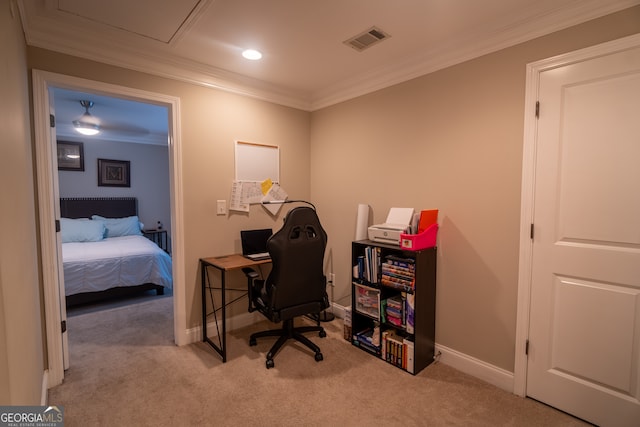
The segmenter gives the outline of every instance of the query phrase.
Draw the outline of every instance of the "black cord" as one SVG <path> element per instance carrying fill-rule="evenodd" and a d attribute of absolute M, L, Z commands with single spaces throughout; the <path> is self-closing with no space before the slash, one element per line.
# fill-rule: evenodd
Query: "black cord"
<path fill-rule="evenodd" d="M 275 200 L 271 201 L 263 201 L 262 204 L 275 204 L 296 203 L 304 203 L 309 205 L 315 210 L 317 209 L 316 208 L 311 202 L 303 200 Z"/>

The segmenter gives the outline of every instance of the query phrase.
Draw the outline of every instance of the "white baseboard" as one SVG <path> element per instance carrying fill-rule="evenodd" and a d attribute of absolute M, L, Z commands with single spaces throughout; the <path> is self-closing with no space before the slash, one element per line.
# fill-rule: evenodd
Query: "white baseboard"
<path fill-rule="evenodd" d="M 334 302 L 333 304 L 332 302 L 331 310 L 335 316 L 336 317 L 343 319 L 345 315 L 345 311 L 346 307 L 338 304 Z"/>
<path fill-rule="evenodd" d="M 442 363 L 452 367 L 460 371 L 480 379 L 506 391 L 510 392 L 514 392 L 514 374 L 501 368 L 492 365 L 473 357 L 436 343 L 435 348 L 436 354 L 440 353 L 438 360 Z M 336 317 L 343 318 L 346 307 L 333 303 L 333 312 Z"/>
<path fill-rule="evenodd" d="M 436 355 L 440 351 L 439 361 L 460 371 L 480 379 L 508 392 L 514 392 L 514 374 L 501 368 L 495 366 L 473 357 L 436 343 L 435 348 Z"/>
<path fill-rule="evenodd" d="M 41 398 L 40 405 L 43 406 L 48 406 L 48 370 L 44 370 L 46 371 L 43 371 L 41 394 Z"/>
<path fill-rule="evenodd" d="M 226 324 L 227 332 L 242 328 L 254 324 L 264 318 L 257 312 L 251 313 L 247 312 L 227 319 Z M 187 341 L 185 344 L 189 344 L 202 341 L 202 326 L 197 326 L 186 331 Z M 215 322 L 207 322 L 207 335 L 210 337 L 216 337 L 218 333 Z"/>
<path fill-rule="evenodd" d="M 514 374 L 501 368 L 495 366 L 473 357 L 436 343 L 435 348 L 436 354 L 440 353 L 438 358 L 439 362 L 445 364 L 474 377 L 478 378 L 506 391 L 510 392 L 514 392 Z M 245 313 L 227 319 L 227 323 L 226 327 L 228 332 L 233 330 L 248 326 L 262 319 L 258 312 L 252 313 Z M 202 340 L 202 327 L 198 326 L 187 330 L 188 343 L 194 343 Z M 346 307 L 340 305 L 334 302 L 331 308 L 332 312 L 338 318 L 344 318 Z M 217 336 L 217 331 L 214 323 L 207 323 L 207 329 L 209 337 Z"/>
<path fill-rule="evenodd" d="M 227 318 L 226 327 L 228 332 L 251 325 L 259 321 L 265 319 L 257 312 L 250 313 L 248 312 L 233 317 Z M 202 326 L 197 326 L 186 331 L 187 341 L 185 344 L 189 344 L 202 341 Z M 207 324 L 207 333 L 209 337 L 216 337 L 218 332 L 214 321 Z M 344 307 L 341 306 L 334 303 L 332 308 L 335 316 L 340 318 L 344 318 Z"/>

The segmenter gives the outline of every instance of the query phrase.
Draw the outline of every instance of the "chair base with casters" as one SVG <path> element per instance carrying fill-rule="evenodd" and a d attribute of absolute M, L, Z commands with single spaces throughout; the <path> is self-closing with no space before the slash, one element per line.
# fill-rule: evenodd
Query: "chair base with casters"
<path fill-rule="evenodd" d="M 313 332 L 319 332 L 319 336 L 322 338 L 326 337 L 326 333 L 323 327 L 319 325 L 315 326 L 306 326 L 294 327 L 293 319 L 283 320 L 283 325 L 281 329 L 269 330 L 258 332 L 251 335 L 249 341 L 249 345 L 252 346 L 258 345 L 256 339 L 264 337 L 279 337 L 267 354 L 266 359 L 266 365 L 267 369 L 275 367 L 274 359 L 275 355 L 288 339 L 293 339 L 303 344 L 314 352 L 314 359 L 318 362 L 323 360 L 323 356 L 319 347 L 306 337 L 302 333 Z"/>

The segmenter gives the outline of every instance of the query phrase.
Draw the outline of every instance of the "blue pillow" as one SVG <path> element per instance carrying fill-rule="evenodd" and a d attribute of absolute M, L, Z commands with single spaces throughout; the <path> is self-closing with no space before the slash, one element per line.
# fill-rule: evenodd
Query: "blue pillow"
<path fill-rule="evenodd" d="M 79 242 L 93 242 L 102 240 L 105 233 L 105 224 L 101 221 L 94 221 L 86 219 L 78 219 L 60 218 L 61 230 L 61 235 L 62 243 Z"/>
<path fill-rule="evenodd" d="M 142 235 L 140 223 L 137 216 L 132 216 L 124 218 L 107 218 L 93 214 L 92 220 L 98 220 L 104 222 L 106 228 L 105 237 L 116 237 L 132 235 Z"/>

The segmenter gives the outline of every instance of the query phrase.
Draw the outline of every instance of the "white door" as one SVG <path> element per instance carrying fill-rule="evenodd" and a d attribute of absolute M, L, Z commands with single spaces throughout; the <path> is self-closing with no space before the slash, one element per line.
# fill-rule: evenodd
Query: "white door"
<path fill-rule="evenodd" d="M 69 369 L 69 359 L 68 336 L 66 329 L 67 316 L 64 280 L 63 259 L 62 261 L 61 233 L 56 231 L 57 261 L 57 276 L 59 293 L 62 343 L 63 370 Z M 52 166 L 52 192 L 55 201 L 59 200 L 59 191 L 57 167 L 57 156 L 52 156 L 53 165 Z M 54 118 L 53 124 L 50 128 L 50 141 L 52 145 L 52 153 L 57 153 L 57 141 L 55 125 L 55 120 Z M 53 88 L 48 88 L 49 96 L 49 107 L 50 115 L 55 118 L 55 104 Z M 60 207 L 59 203 L 54 203 L 54 213 L 56 219 L 60 220 Z"/>
<path fill-rule="evenodd" d="M 636 47 L 544 70 L 539 76 L 539 112 L 535 167 L 529 334 L 526 395 L 601 426 L 640 426 L 640 45 Z"/>

